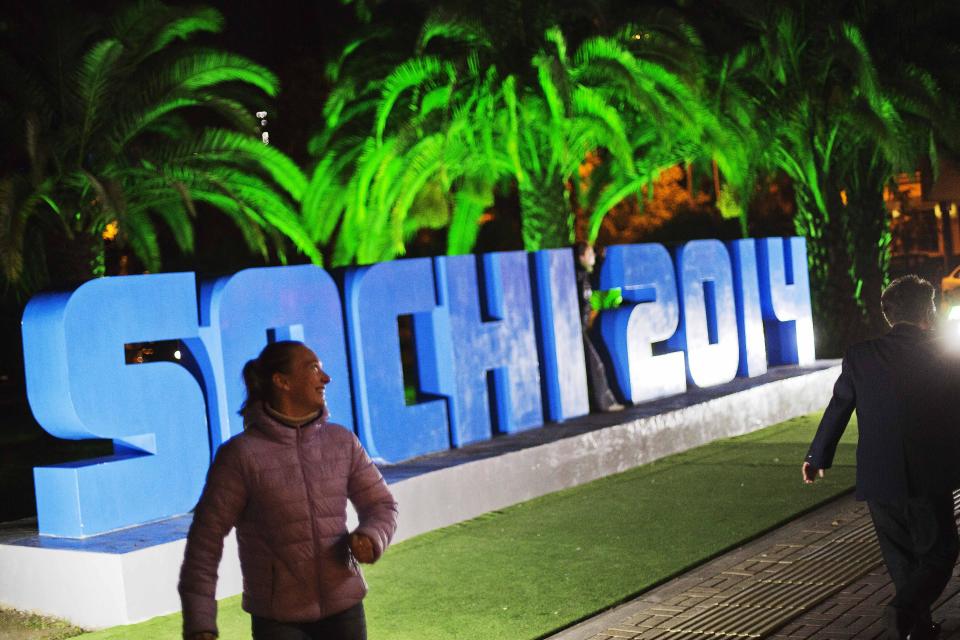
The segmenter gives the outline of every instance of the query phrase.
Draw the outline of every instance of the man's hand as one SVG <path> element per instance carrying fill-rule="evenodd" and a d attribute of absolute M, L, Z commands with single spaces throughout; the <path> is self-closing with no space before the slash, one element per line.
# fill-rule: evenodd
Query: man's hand
<path fill-rule="evenodd" d="M 809 484 L 813 484 L 817 477 L 822 478 L 824 477 L 824 470 L 813 467 L 808 461 L 804 461 L 802 467 L 802 474 L 804 483 Z"/>
<path fill-rule="evenodd" d="M 374 547 L 372 542 L 368 536 L 362 533 L 355 532 L 350 535 L 349 540 L 350 549 L 358 562 L 365 563 L 374 563 Z"/>

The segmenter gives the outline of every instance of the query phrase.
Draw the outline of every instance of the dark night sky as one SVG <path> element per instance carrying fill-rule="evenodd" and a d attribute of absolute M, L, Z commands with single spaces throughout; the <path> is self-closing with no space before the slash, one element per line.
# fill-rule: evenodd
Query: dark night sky
<path fill-rule="evenodd" d="M 272 143 L 302 160 L 307 136 L 318 122 L 314 110 L 320 110 L 327 91 L 323 78 L 324 65 L 362 27 L 356 17 L 355 2 L 345 5 L 342 0 L 280 0 L 276 2 L 256 2 L 249 0 L 167 0 L 171 4 L 214 6 L 224 14 L 226 23 L 223 33 L 202 38 L 203 42 L 245 55 L 275 71 L 281 79 L 281 93 L 271 110 L 269 127 Z M 731 20 L 729 6 L 738 4 L 727 0 L 581 0 L 574 4 L 557 0 L 490 0 L 470 3 L 440 0 L 372 0 L 375 21 L 392 25 L 403 37 L 412 37 L 418 30 L 423 16 L 438 5 L 475 17 L 487 25 L 500 52 L 500 72 L 524 72 L 529 69 L 529 52 L 539 48 L 543 26 L 554 21 L 563 24 L 572 46 L 579 32 L 608 31 L 634 18 L 653 15 L 664 7 L 679 8 L 697 27 L 710 50 L 722 49 L 738 44 L 744 29 Z M 1 0 L 0 31 L 16 37 L 16 25 L 25 19 L 37 28 L 49 22 L 50 17 L 71 12 L 106 15 L 116 8 L 132 4 L 134 0 L 38 0 L 31 2 Z M 956 16 L 955 0 L 918 0 L 902 2 L 870 0 L 873 4 L 895 11 L 896 22 L 885 19 L 869 28 L 885 31 L 883 41 L 889 54 L 919 44 L 899 38 L 897 32 L 910 31 L 909 25 L 916 13 L 930 13 L 940 6 L 953 8 L 944 13 Z M 955 39 L 960 26 L 947 20 L 936 26 L 945 32 L 927 34 L 933 42 L 952 31 Z M 841 1 L 842 6 L 855 7 L 858 0 Z"/>

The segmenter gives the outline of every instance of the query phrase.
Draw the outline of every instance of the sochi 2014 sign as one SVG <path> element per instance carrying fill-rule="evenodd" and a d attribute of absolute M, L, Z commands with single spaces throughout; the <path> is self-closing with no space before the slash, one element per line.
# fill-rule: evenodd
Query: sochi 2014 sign
<path fill-rule="evenodd" d="M 344 270 L 337 281 L 327 271 L 311 265 L 252 269 L 198 285 L 192 272 L 92 280 L 70 293 L 39 294 L 29 302 L 22 319 L 28 398 L 37 421 L 54 436 L 67 439 L 112 439 L 114 456 L 34 469 L 39 525 L 42 534 L 81 537 L 185 513 L 196 504 L 212 454 L 220 444 L 243 429 L 238 410 L 245 396 L 240 370 L 269 340 L 301 339 L 316 351 L 333 380 L 327 395 L 333 419 L 355 430 L 372 457 L 393 462 L 587 414 L 587 385 L 572 252 L 568 249 L 400 260 Z M 622 288 L 624 306 L 600 314 L 600 330 L 613 364 L 612 377 L 627 403 L 636 403 L 765 372 L 768 364 L 813 362 L 814 356 L 806 252 L 802 238 L 733 241 L 695 240 L 670 250 L 659 244 L 611 246 L 599 275 L 601 289 Z M 398 331 L 399 316 L 411 316 L 416 356 L 419 403 L 406 404 Z M 181 362 L 125 363 L 125 344 L 179 340 L 187 347 Z"/>

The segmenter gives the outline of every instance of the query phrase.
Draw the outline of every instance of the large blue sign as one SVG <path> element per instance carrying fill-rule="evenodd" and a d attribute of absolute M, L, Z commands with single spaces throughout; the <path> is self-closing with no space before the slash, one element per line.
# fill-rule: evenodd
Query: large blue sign
<path fill-rule="evenodd" d="M 196 503 L 210 459 L 218 446 L 243 429 L 238 410 L 244 398 L 240 369 L 271 340 L 301 339 L 316 351 L 333 379 L 327 395 L 333 419 L 355 429 L 371 456 L 390 463 L 429 453 L 584 415 L 589 410 L 573 256 L 570 249 L 402 260 L 344 270 L 341 288 L 325 270 L 312 266 L 257 268 L 198 285 L 193 273 L 107 278 L 86 283 L 71 293 L 43 294 L 31 300 L 22 317 L 28 398 L 37 420 L 50 434 L 67 439 L 105 438 L 114 441 L 113 457 L 34 469 L 41 534 L 82 537 L 183 513 Z M 599 276 L 601 288 L 621 287 L 625 305 L 600 315 L 601 336 L 613 366 L 611 377 L 627 403 L 637 403 L 764 372 L 768 364 L 813 362 L 813 332 L 804 240 L 775 238 L 731 242 L 697 240 L 669 250 L 660 244 L 610 246 Z M 180 362 L 125 363 L 125 345 L 179 339 L 187 351 Z M 398 324 L 400 317 L 411 319 L 416 365 L 416 402 L 406 399 Z"/>

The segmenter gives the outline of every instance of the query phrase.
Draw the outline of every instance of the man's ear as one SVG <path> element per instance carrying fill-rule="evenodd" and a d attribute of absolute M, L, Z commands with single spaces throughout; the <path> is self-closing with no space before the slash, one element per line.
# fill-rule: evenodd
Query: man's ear
<path fill-rule="evenodd" d="M 274 387 L 277 388 L 287 390 L 289 386 L 284 376 L 279 372 L 274 372 L 271 379 Z"/>

